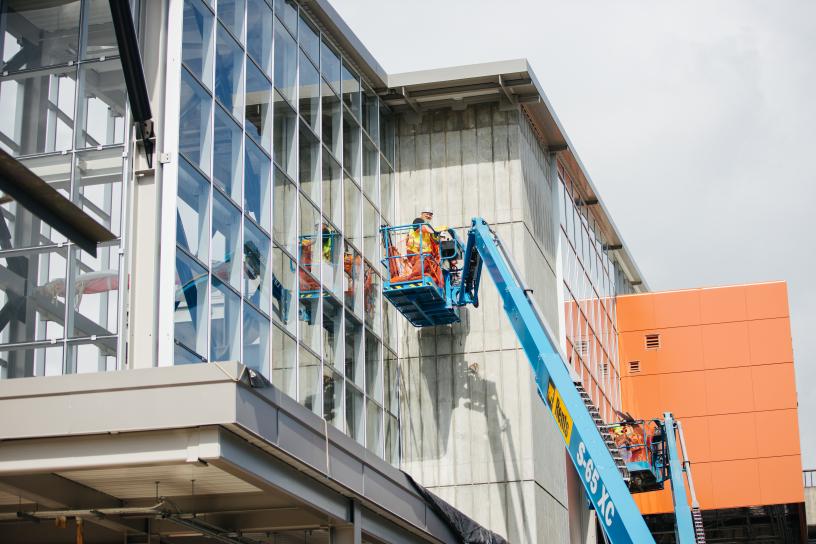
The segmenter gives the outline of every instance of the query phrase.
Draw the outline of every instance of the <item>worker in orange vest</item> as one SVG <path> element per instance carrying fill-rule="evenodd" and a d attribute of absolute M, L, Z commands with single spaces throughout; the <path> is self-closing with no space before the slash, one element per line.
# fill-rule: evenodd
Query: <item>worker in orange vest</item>
<path fill-rule="evenodd" d="M 430 223 L 434 213 L 427 207 L 412 223 L 413 227 L 409 232 L 406 238 L 406 264 L 407 272 L 396 276 L 392 275 L 391 282 L 394 283 L 419 279 L 422 275 L 422 267 L 424 272 L 430 276 L 439 287 L 445 287 L 440 265 L 439 236 Z"/>

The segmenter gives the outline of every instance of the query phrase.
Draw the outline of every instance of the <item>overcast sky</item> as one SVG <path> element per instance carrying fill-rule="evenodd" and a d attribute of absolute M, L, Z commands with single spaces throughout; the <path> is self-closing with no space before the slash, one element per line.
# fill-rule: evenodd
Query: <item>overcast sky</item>
<path fill-rule="evenodd" d="M 816 275 L 816 167 L 812 163 L 816 156 L 816 1 L 689 1 L 678 3 L 644 1 L 564 1 L 394 0 L 330 0 L 388 73 L 527 57 L 652 290 L 660 290 L 774 280 L 788 281 L 799 400 L 804 468 L 816 468 L 816 292 L 813 279 Z"/>

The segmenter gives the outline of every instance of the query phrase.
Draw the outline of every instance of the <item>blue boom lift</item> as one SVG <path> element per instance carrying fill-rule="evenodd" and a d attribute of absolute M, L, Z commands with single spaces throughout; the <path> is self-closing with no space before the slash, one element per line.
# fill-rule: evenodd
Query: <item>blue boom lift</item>
<path fill-rule="evenodd" d="M 630 421 L 605 426 L 579 379 L 573 377 L 541 315 L 498 237 L 482 218 L 473 218 L 464 247 L 452 229 L 439 241 L 439 255 L 433 255 L 428 247 L 423 248 L 422 235 L 417 253 L 401 254 L 396 250 L 395 239 L 418 228 L 415 224 L 381 228 L 386 255 L 383 261 L 391 276 L 384 283 L 383 294 L 415 327 L 423 327 L 459 322 L 459 308 L 468 305 L 477 307 L 482 268 L 486 267 L 498 290 L 506 313 L 533 370 L 539 395 L 552 414 L 565 441 L 567 450 L 597 516 L 606 539 L 613 544 L 646 544 L 655 542 L 632 497 L 632 493 L 662 489 L 666 480 L 676 482 L 672 487 L 676 521 L 675 532 L 677 544 L 701 544 L 705 542 L 700 512 L 696 501 L 689 463 L 680 424 L 667 411 L 662 420 Z M 642 442 L 616 444 L 613 434 L 635 427 L 639 432 L 629 433 L 642 438 Z M 441 266 L 443 286 L 428 271 L 425 259 L 436 259 Z M 686 481 L 692 498 L 692 508 L 687 504 Z M 682 457 L 678 448 L 676 435 L 680 437 Z M 414 273 L 400 274 L 407 266 Z"/>

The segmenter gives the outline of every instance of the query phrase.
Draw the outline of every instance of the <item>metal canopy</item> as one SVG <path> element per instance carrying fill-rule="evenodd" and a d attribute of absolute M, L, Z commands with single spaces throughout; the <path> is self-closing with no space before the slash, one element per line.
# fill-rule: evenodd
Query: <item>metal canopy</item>
<path fill-rule="evenodd" d="M 33 214 L 47 223 L 91 255 L 96 256 L 97 244 L 103 242 L 114 240 L 116 236 L 54 188 L 6 152 L 0 149 L 0 189 Z"/>

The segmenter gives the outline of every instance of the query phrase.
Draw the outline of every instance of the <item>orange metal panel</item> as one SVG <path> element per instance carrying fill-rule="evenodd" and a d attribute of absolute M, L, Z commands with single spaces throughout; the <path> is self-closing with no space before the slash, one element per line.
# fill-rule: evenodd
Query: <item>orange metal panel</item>
<path fill-rule="evenodd" d="M 800 454 L 800 445 L 797 409 L 792 409 L 756 412 L 753 414 L 755 419 L 758 439 L 758 457 L 764 457 L 795 455 Z"/>
<path fill-rule="evenodd" d="M 710 430 L 709 417 L 683 417 L 682 424 L 688 449 L 688 458 L 694 464 L 711 461 Z"/>
<path fill-rule="evenodd" d="M 641 331 L 629 332 L 620 334 L 620 341 L 623 355 L 621 359 L 624 366 L 623 375 L 629 375 L 629 362 L 635 360 L 640 361 L 640 370 L 639 374 L 652 374 L 658 372 L 658 350 L 647 350 L 645 347 L 645 332 Z M 647 332 L 657 332 L 652 329 Z"/>
<path fill-rule="evenodd" d="M 742 367 L 704 371 L 706 387 L 706 394 L 708 413 L 712 415 L 752 411 L 754 407 L 753 383 L 750 368 Z"/>
<path fill-rule="evenodd" d="M 699 290 L 687 290 L 659 293 L 653 295 L 654 301 L 655 326 L 658 328 L 664 328 L 700 324 L 700 301 Z"/>
<path fill-rule="evenodd" d="M 760 319 L 780 317 L 788 317 L 789 313 L 787 291 L 787 286 L 786 282 L 774 282 L 770 283 L 756 284 L 745 286 L 746 291 L 747 319 Z"/>
<path fill-rule="evenodd" d="M 764 364 L 793 361 L 792 343 L 790 329 L 790 323 L 788 318 L 778 318 L 748 321 L 749 333 L 750 364 Z"/>
<path fill-rule="evenodd" d="M 701 371 L 695 372 L 685 372 L 659 375 L 659 398 L 655 399 L 657 410 L 653 417 L 660 417 L 664 411 L 671 411 L 678 418 L 698 416 L 703 416 L 710 412 L 709 408 L 709 402 L 706 395 L 706 380 L 705 373 Z"/>
<path fill-rule="evenodd" d="M 802 480 L 802 464 L 800 455 L 777 457 L 766 458 L 758 460 L 761 494 L 761 504 L 799 503 L 804 501 L 804 490 Z"/>
<path fill-rule="evenodd" d="M 702 325 L 703 362 L 706 369 L 723 368 L 748 365 L 750 359 L 749 344 L 749 330 L 747 321 Z"/>
<path fill-rule="evenodd" d="M 793 363 L 754 366 L 750 368 L 753 385 L 754 404 L 758 410 L 773 410 L 789 408 L 796 408 L 798 404 L 797 400 L 794 369 Z"/>
<path fill-rule="evenodd" d="M 714 431 L 710 433 L 710 449 L 712 461 L 726 461 L 738 459 L 756 458 L 758 453 L 756 422 L 753 412 L 713 416 L 709 417 L 710 430 Z"/>
<path fill-rule="evenodd" d="M 617 297 L 616 304 L 618 330 L 624 332 L 644 329 L 654 327 L 654 303 L 651 294 L 643 295 L 628 295 Z"/>
<path fill-rule="evenodd" d="M 711 474 L 714 502 L 706 507 L 711 509 L 731 508 L 735 507 L 757 505 L 761 504 L 761 497 L 758 460 L 754 459 L 737 460 L 709 463 Z"/>
<path fill-rule="evenodd" d="M 700 289 L 700 315 L 702 323 L 719 323 L 735 321 L 741 321 L 747 319 L 746 298 L 746 294 L 744 286 L 732 286 L 730 287 L 725 287 L 705 289 Z"/>
<path fill-rule="evenodd" d="M 653 352 L 657 358 L 657 372 L 683 372 L 703 369 L 703 344 L 701 326 L 686 326 L 660 330 L 661 340 L 661 348 Z"/>
<path fill-rule="evenodd" d="M 644 418 L 657 417 L 663 405 L 660 393 L 660 376 L 654 375 L 648 375 L 646 376 L 637 376 L 622 379 L 622 405 L 624 410 L 630 412 L 635 418 Z"/>

